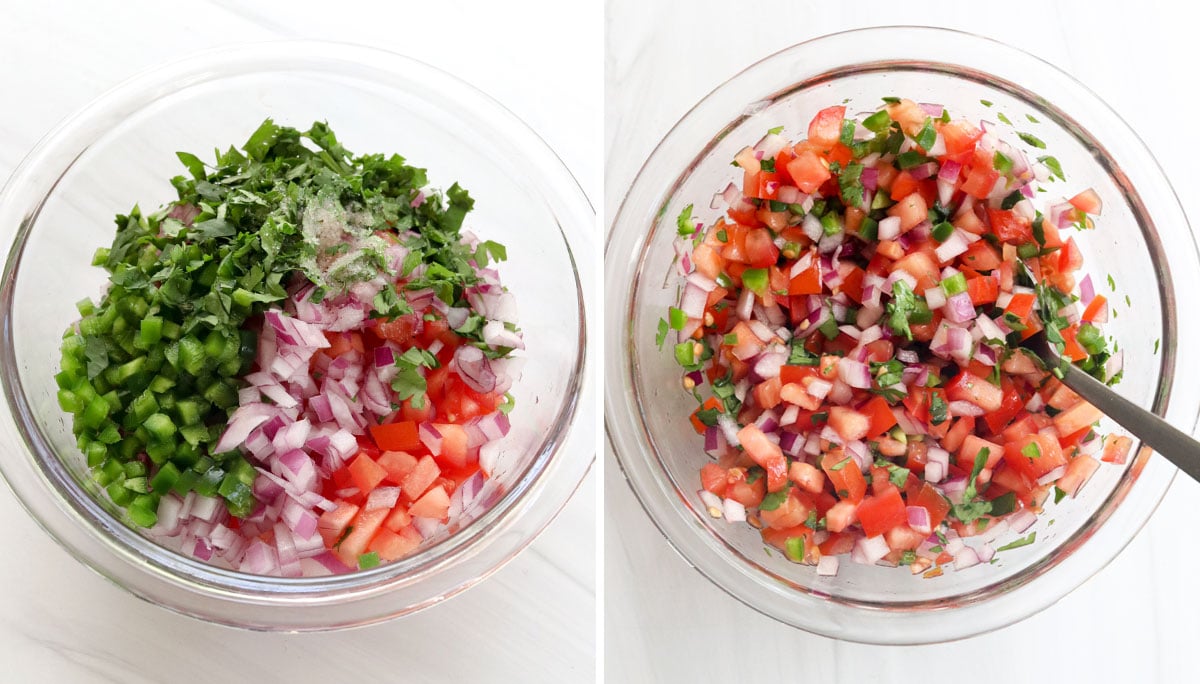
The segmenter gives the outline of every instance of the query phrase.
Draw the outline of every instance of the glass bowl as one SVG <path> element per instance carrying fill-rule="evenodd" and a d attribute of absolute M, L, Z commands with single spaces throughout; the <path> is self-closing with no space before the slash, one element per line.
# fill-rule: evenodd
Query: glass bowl
<path fill-rule="evenodd" d="M 1117 316 L 1105 329 L 1125 351 L 1125 375 L 1117 391 L 1190 431 L 1196 425 L 1200 394 L 1196 382 L 1174 382 L 1180 354 L 1200 343 L 1196 319 L 1179 314 L 1180 296 L 1200 288 L 1200 259 L 1183 210 L 1161 169 L 1133 131 L 1095 95 L 1051 64 L 991 40 L 953 31 L 914 27 L 887 27 L 834 34 L 791 47 L 753 65 L 706 96 L 664 138 L 636 177 L 613 223 L 606 251 L 606 430 L 626 479 L 657 526 L 684 558 L 719 587 L 765 615 L 812 632 L 847 640 L 892 644 L 939 642 L 969 636 L 1010 624 L 1052 604 L 1109 562 L 1143 526 L 1171 483 L 1176 469 L 1138 444 L 1126 467 L 1105 464 L 1076 498 L 1049 505 L 1032 530 L 1038 532 L 1035 544 L 997 554 L 997 561 L 927 580 L 900 569 L 843 562 L 837 577 L 818 577 L 814 567 L 790 563 L 780 553 L 768 552 L 756 529 L 711 518 L 697 495 L 704 448 L 686 418 L 696 400 L 680 386 L 681 374 L 669 350 L 655 347 L 656 325 L 677 296 L 672 247 L 677 213 L 694 202 L 697 219 L 710 226 L 718 213 L 707 209 L 711 195 L 742 176 L 729 162 L 741 147 L 755 144 L 771 127 L 786 126 L 785 136 L 804 137 L 810 117 L 826 106 L 845 103 L 849 112 L 874 110 L 886 95 L 945 105 L 953 115 L 996 122 L 1001 111 L 1021 130 L 1035 134 L 1061 162 L 1069 182 L 1048 184 L 1048 196 L 1095 187 L 1105 203 L 1096 231 L 1076 237 L 1100 292 L 1108 273 L 1115 279 Z"/>
<path fill-rule="evenodd" d="M 595 459 L 595 364 L 587 342 L 586 303 L 595 292 L 594 213 L 576 181 L 545 143 L 509 111 L 466 83 L 417 61 L 378 50 L 339 44 L 299 42 L 255 45 L 206 53 L 139 76 L 102 96 L 49 134 L 14 173 L 0 197 L 0 239 L 10 246 L 0 287 L 1 381 L 9 410 L 0 411 L 0 468 L 19 499 L 39 524 L 74 556 L 135 595 L 185 614 L 221 623 L 263 630 L 316 630 L 359 625 L 410 613 L 450 597 L 488 576 L 532 541 L 568 500 Z M 242 143 L 265 118 L 303 129 L 316 120 L 327 120 L 347 148 L 359 153 L 396 152 L 429 171 L 432 186 L 443 188 L 458 180 L 477 201 L 465 227 L 509 247 L 501 277 L 518 300 L 529 360 L 514 390 L 513 428 L 501 446 L 488 504 L 466 510 L 453 533 L 436 535 L 414 554 L 394 563 L 341 576 L 285 579 L 227 571 L 163 549 L 128 526 L 105 498 L 98 499 L 53 388 L 62 331 L 77 317 L 72 302 L 99 294 L 107 274 L 89 265 L 91 252 L 112 242 L 114 216 L 139 203 L 148 210 L 175 198 L 168 179 L 181 172 L 176 150 L 198 153 Z"/>

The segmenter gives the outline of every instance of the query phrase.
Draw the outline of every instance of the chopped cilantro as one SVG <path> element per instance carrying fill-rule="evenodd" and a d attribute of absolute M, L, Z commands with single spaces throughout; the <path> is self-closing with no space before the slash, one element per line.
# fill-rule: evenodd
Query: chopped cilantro
<path fill-rule="evenodd" d="M 886 304 L 887 324 L 896 335 L 903 335 L 907 340 L 912 340 L 912 334 L 910 323 L 914 316 L 923 310 L 928 313 L 928 306 L 924 305 L 924 301 L 918 298 L 906 281 L 897 279 L 893 286 L 893 299 Z"/>
<path fill-rule="evenodd" d="M 1003 112 L 998 112 L 997 117 L 1001 122 L 1007 125 L 1011 126 L 1013 125 L 1011 121 Z"/>
<path fill-rule="evenodd" d="M 1027 144 L 1039 149 L 1046 149 L 1046 146 L 1044 142 L 1031 134 L 1023 132 L 1018 132 L 1018 137 Z"/>
<path fill-rule="evenodd" d="M 858 207 L 863 204 L 864 194 L 864 189 L 860 179 L 864 168 L 862 164 L 856 163 L 849 163 L 838 175 L 838 183 L 842 198 L 848 207 Z"/>
<path fill-rule="evenodd" d="M 409 400 L 414 409 L 424 408 L 425 393 L 428 386 L 422 368 L 434 369 L 439 366 L 437 359 L 429 352 L 416 347 L 412 347 L 397 358 L 394 363 L 399 370 L 391 382 L 391 386 L 400 400 Z"/>
<path fill-rule="evenodd" d="M 491 262 L 507 261 L 507 253 L 505 245 L 488 240 L 479 243 L 474 254 L 474 259 L 480 268 L 485 268 Z"/>
<path fill-rule="evenodd" d="M 1067 492 L 1056 486 L 1054 488 L 1054 499 L 1056 504 L 1066 497 Z"/>
<path fill-rule="evenodd" d="M 979 100 L 979 102 L 986 107 L 991 107 L 993 106 L 993 102 L 985 99 L 983 99 Z"/>
<path fill-rule="evenodd" d="M 1065 175 L 1060 163 L 1054 156 L 1039 156 L 1037 160 L 1048 168 L 1053 176 L 1065 181 Z"/>
<path fill-rule="evenodd" d="M 1015 494 L 1012 492 L 1008 492 L 991 501 L 989 514 L 993 516 L 1002 516 L 1012 512 L 1015 508 L 1016 502 Z"/>
<path fill-rule="evenodd" d="M 842 460 L 835 464 L 829 467 L 828 471 L 834 472 L 842 470 L 852 459 L 851 457 L 847 456 Z"/>
<path fill-rule="evenodd" d="M 668 334 L 669 328 L 668 322 L 664 319 L 660 318 L 657 331 L 656 340 L 656 344 L 659 350 L 661 350 Z"/>
<path fill-rule="evenodd" d="M 940 392 L 932 392 L 929 406 L 930 420 L 932 425 L 939 425 L 945 422 L 948 418 L 948 404 L 942 397 Z"/>
<path fill-rule="evenodd" d="M 789 480 L 786 486 L 778 491 L 766 494 L 759 506 L 759 511 L 775 511 L 789 496 L 791 482 Z"/>
<path fill-rule="evenodd" d="M 688 204 L 677 217 L 677 231 L 679 236 L 689 236 L 696 232 L 695 224 L 692 218 L 693 208 L 693 204 Z"/>
<path fill-rule="evenodd" d="M 1036 530 L 1027 536 L 1009 543 L 998 548 L 996 552 L 1011 550 L 1032 544 L 1036 539 Z"/>
<path fill-rule="evenodd" d="M 1013 161 L 1007 156 L 999 151 L 995 151 L 993 157 L 993 168 L 1001 174 L 1007 174 L 1013 169 Z"/>
<path fill-rule="evenodd" d="M 902 170 L 911 169 L 931 161 L 928 157 L 915 150 L 911 150 L 900 154 L 896 157 L 895 163 L 898 168 Z"/>
<path fill-rule="evenodd" d="M 856 122 L 849 119 L 844 119 L 841 126 L 839 141 L 842 145 L 851 146 L 854 141 L 854 135 L 856 128 Z"/>

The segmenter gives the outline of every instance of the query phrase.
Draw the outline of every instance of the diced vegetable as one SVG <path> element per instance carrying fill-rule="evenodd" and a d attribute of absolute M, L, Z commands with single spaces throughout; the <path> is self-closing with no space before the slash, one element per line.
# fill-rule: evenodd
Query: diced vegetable
<path fill-rule="evenodd" d="M 701 496 L 710 515 L 759 526 L 765 542 L 795 562 L 818 564 L 830 573 L 829 556 L 848 552 L 856 562 L 910 566 L 913 574 L 940 573 L 950 562 L 960 571 L 996 560 L 992 546 L 965 540 L 989 529 L 1023 532 L 1041 510 L 1054 486 L 1073 496 L 1104 463 L 1125 464 L 1132 440 L 1097 432 L 1102 416 L 1016 345 L 1041 331 L 1065 359 L 1109 384 L 1119 379 L 1120 359 L 1101 327 L 1108 319 L 1108 302 L 1081 273 L 1083 254 L 1065 228 L 1093 229 L 1102 203 L 1093 189 L 1036 209 L 1042 165 L 1065 179 L 1053 157 L 1042 157 L 1035 168 L 1020 147 L 998 139 L 990 124 L 956 119 L 942 107 L 887 97 L 881 109 L 847 120 L 845 106 L 826 107 L 812 119 L 806 140 L 785 143 L 776 131 L 766 138 L 769 154 L 748 146 L 734 159 L 743 177 L 713 198 L 713 208 L 727 207 L 706 232 L 676 246 L 694 267 L 664 328 L 681 331 L 673 353 L 699 403 L 689 419 L 713 461 L 700 467 Z M 1027 134 L 1021 140 L 1039 150 L 1045 143 Z M 690 206 L 680 218 L 680 225 L 696 220 Z M 997 544 L 1004 551 L 1034 540 Z"/>
<path fill-rule="evenodd" d="M 482 498 L 513 408 L 510 390 L 518 376 L 512 353 L 524 348 L 514 298 L 502 285 L 494 264 L 508 258 L 505 247 L 462 230 L 474 200 L 457 183 L 442 193 L 428 188 L 426 173 L 395 155 L 353 156 L 323 122 L 300 132 L 266 120 L 241 148 L 218 153 L 213 164 L 178 152 L 188 174 L 172 180 L 180 199 L 156 213 L 119 215 L 113 244 L 97 251 L 92 262 L 108 271 L 110 284 L 99 301 L 81 300 L 76 306 L 81 319 L 64 334 L 56 398 L 70 415 L 79 449 L 99 487 L 145 534 L 176 551 L 243 572 L 293 577 L 370 568 L 408 556 L 465 513 L 491 500 Z M 770 286 L 788 287 L 773 270 L 779 251 L 768 228 L 741 239 Z M 707 267 L 723 278 L 726 265 L 714 248 Z M 677 330 L 696 324 L 681 307 L 671 321 Z M 680 236 L 698 232 L 698 223 L 680 221 Z M 700 315 L 711 284 L 696 301 Z"/>

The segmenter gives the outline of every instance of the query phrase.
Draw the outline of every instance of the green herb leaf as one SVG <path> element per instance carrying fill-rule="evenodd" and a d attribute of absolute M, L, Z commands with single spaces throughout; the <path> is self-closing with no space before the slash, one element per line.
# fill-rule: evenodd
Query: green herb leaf
<path fill-rule="evenodd" d="M 1046 149 L 1046 146 L 1044 142 L 1031 134 L 1023 132 L 1018 132 L 1018 137 L 1025 142 L 1033 147 L 1041 149 Z"/>
<path fill-rule="evenodd" d="M 1041 156 L 1036 159 L 1048 168 L 1054 178 L 1056 177 L 1065 182 L 1065 175 L 1059 161 L 1054 156 Z"/>
<path fill-rule="evenodd" d="M 942 397 L 940 392 L 931 392 L 929 412 L 930 412 L 930 421 L 932 425 L 940 425 L 948 419 L 948 404 Z"/>
<path fill-rule="evenodd" d="M 692 218 L 693 208 L 693 204 L 688 204 L 677 217 L 677 231 L 679 236 L 689 236 L 696 232 L 695 224 Z"/>
<path fill-rule="evenodd" d="M 1006 551 L 1030 545 L 1034 543 L 1036 539 L 1036 530 L 1025 537 L 1014 541 L 998 548 L 996 552 Z"/>
<path fill-rule="evenodd" d="M 789 496 L 791 482 L 789 480 L 786 487 L 776 492 L 771 492 L 765 495 L 759 506 L 759 511 L 775 511 Z"/>
<path fill-rule="evenodd" d="M 842 199 L 848 207 L 859 207 L 863 204 L 864 194 L 864 188 L 861 182 L 861 175 L 864 168 L 862 164 L 856 163 L 851 163 L 841 170 L 837 177 Z"/>

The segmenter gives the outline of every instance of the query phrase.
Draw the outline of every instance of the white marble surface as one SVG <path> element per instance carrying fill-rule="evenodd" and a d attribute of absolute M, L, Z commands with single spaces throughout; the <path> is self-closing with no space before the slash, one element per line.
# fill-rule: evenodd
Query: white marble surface
<path fill-rule="evenodd" d="M 340 633 L 297 635 L 249 633 L 206 624 L 139 601 L 75 562 L 30 520 L 6 487 L 0 487 L 0 519 L 5 520 L 5 552 L 0 560 L 0 681 L 93 682 L 279 681 L 424 682 L 592 682 L 595 668 L 595 536 L 596 476 L 591 474 L 561 515 L 531 547 L 482 585 L 414 617 Z M 600 197 L 601 9 L 598 2 L 581 9 L 554 2 L 447 2 L 408 3 L 299 0 L 287 3 L 212 1 L 184 3 L 131 0 L 119 3 L 1 1 L 0 14 L 0 177 L 5 179 L 33 144 L 58 121 L 100 93 L 143 68 L 205 48 L 245 41 L 303 38 L 357 42 L 405 53 L 454 73 L 486 91 L 528 122 L 562 157 L 594 201 Z"/>
<path fill-rule="evenodd" d="M 831 640 L 801 632 L 762 616 L 717 589 L 670 550 L 627 487 L 609 451 L 605 464 L 605 677 L 613 682 L 806 681 L 831 682 L 910 682 L 925 676 L 975 682 L 1036 681 L 1063 682 L 1196 682 L 1195 645 L 1200 639 L 1200 584 L 1195 579 L 1200 562 L 1193 513 L 1200 485 L 1179 478 L 1146 528 L 1110 566 L 1048 610 L 999 632 L 950 644 L 921 647 L 873 647 Z M 1195 36 L 1173 4 L 1092 2 L 930 3 L 825 2 L 745 3 L 711 0 L 670 3 L 609 0 L 606 19 L 606 215 L 611 221 L 623 193 L 658 140 L 699 98 L 755 60 L 792 44 L 827 33 L 871 25 L 928 23 L 971 31 L 1015 45 L 1055 63 L 1095 90 L 1140 133 L 1186 201 L 1200 178 L 1194 162 L 1177 141 L 1184 121 L 1200 104 L 1195 84 L 1183 76 L 1197 60 Z M 1200 369 L 1194 359 L 1186 360 L 1181 372 L 1193 381 Z M 1200 210 L 1189 207 L 1191 224 L 1200 226 Z"/>

